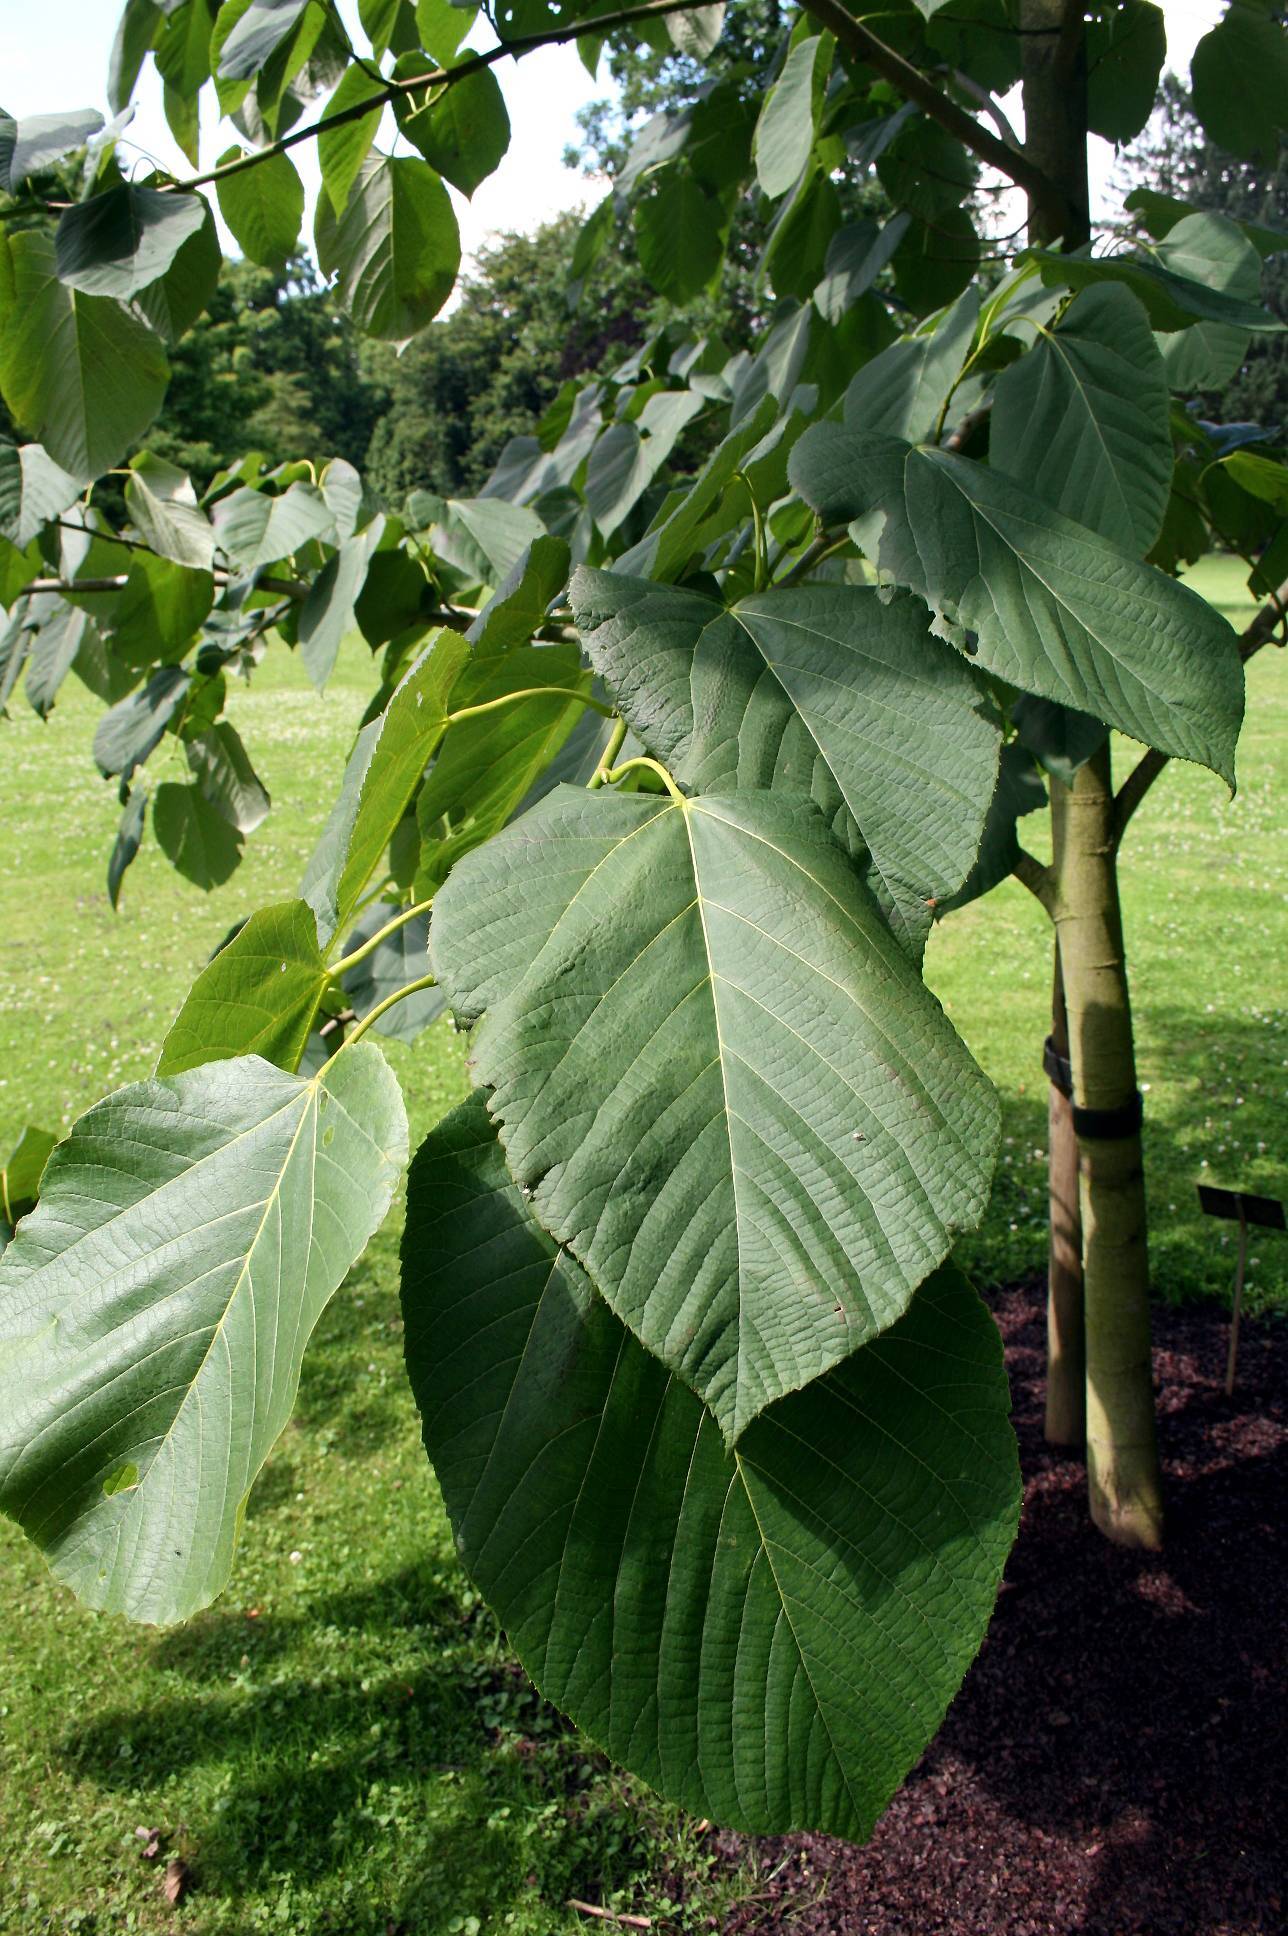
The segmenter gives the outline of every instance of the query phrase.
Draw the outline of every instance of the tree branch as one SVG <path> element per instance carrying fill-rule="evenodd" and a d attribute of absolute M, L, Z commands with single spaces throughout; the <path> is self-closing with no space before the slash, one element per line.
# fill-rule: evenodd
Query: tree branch
<path fill-rule="evenodd" d="M 1055 879 L 1051 869 L 1045 866 L 1021 846 L 1018 851 L 1018 858 L 1012 869 L 1012 875 L 1024 885 L 1036 898 L 1050 917 L 1054 919 L 1055 899 Z"/>
<path fill-rule="evenodd" d="M 992 166 L 1029 194 L 1049 205 L 1063 203 L 1056 185 L 1020 151 L 992 135 L 918 69 L 873 34 L 837 0 L 801 0 L 806 11 L 835 36 L 837 42 L 861 60 L 965 145 L 977 158 Z"/>
<path fill-rule="evenodd" d="M 1154 782 L 1169 763 L 1169 755 L 1151 748 L 1139 760 L 1119 789 L 1114 802 L 1114 842 L 1120 842 L 1130 820 Z M 1288 634 L 1288 578 L 1269 595 L 1239 639 L 1238 648 L 1241 660 L 1245 663 L 1270 641 L 1277 627 L 1283 623 Z"/>
<path fill-rule="evenodd" d="M 455 84 L 508 58 L 519 59 L 544 46 L 564 44 L 589 35 L 604 36 L 618 29 L 677 13 L 697 11 L 708 0 L 647 0 L 647 4 L 584 18 L 544 33 L 519 36 L 466 58 L 450 68 L 438 68 L 401 80 L 386 80 L 384 90 L 285 135 L 226 164 L 167 185 L 171 192 L 187 192 L 245 171 L 325 132 L 365 117 L 418 90 Z"/>

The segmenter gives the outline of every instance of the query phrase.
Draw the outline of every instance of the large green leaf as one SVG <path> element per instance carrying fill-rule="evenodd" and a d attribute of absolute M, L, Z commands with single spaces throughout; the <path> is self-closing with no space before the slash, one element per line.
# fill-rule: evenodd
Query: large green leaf
<path fill-rule="evenodd" d="M 894 342 L 858 370 L 846 389 L 843 411 L 845 424 L 853 429 L 918 439 L 930 438 L 969 353 L 979 314 L 979 296 L 973 287 L 965 291 L 945 316 Z"/>
<path fill-rule="evenodd" d="M 1273 159 L 1278 153 L 1280 132 L 1288 123 L 1288 42 L 1279 13 L 1239 0 L 1230 0 L 1219 23 L 1197 43 L 1191 62 L 1192 101 L 1195 113 L 1213 142 L 1235 154 Z"/>
<path fill-rule="evenodd" d="M 254 165 L 216 180 L 216 190 L 222 217 L 246 256 L 269 268 L 282 269 L 298 246 L 305 201 L 304 186 L 289 156 L 282 152 L 257 158 Z M 220 165 L 242 159 L 247 151 L 233 147 L 220 156 Z"/>
<path fill-rule="evenodd" d="M 1166 370 L 1146 314 L 1138 300 L 1124 287 L 1105 284 L 1079 293 L 1054 329 L 1040 331 L 1032 349 L 1003 372 L 997 381 L 990 431 L 989 460 L 1061 512 L 1141 557 L 1151 549 L 1161 527 L 1172 479 L 1173 453 Z"/>
<path fill-rule="evenodd" d="M 659 293 L 681 304 L 696 296 L 715 274 L 722 257 L 723 210 L 690 176 L 668 169 L 661 174 L 635 204 L 633 215 L 640 265 L 649 282 Z"/>
<path fill-rule="evenodd" d="M 153 0 L 125 0 L 117 26 L 109 63 L 108 100 L 113 114 L 119 114 L 130 102 L 146 57 L 162 24 L 162 17 Z"/>
<path fill-rule="evenodd" d="M 114 910 L 118 906 L 124 874 L 137 856 L 142 842 L 150 791 L 142 785 L 135 785 L 126 799 L 118 829 L 109 858 L 107 873 L 107 886 L 109 901 Z"/>
<path fill-rule="evenodd" d="M 1183 215 L 1156 246 L 1157 263 L 1168 271 L 1235 298 L 1254 300 L 1261 290 L 1261 252 L 1241 226 L 1218 214 L 1204 212 Z M 1223 384 L 1240 368 L 1249 348 L 1249 330 L 1219 322 L 1199 321 L 1182 330 L 1162 335 L 1158 339 L 1170 387 L 1186 397 L 1199 389 Z"/>
<path fill-rule="evenodd" d="M 1119 254 L 1091 258 L 1035 249 L 1025 258 L 1037 263 L 1042 279 L 1049 286 L 1060 286 L 1078 290 L 1106 282 L 1127 287 L 1142 302 L 1154 327 L 1164 331 L 1178 331 L 1197 321 L 1225 324 L 1258 333 L 1280 333 L 1285 326 L 1260 304 L 1170 268 L 1160 261 Z"/>
<path fill-rule="evenodd" d="M 5 165 L 0 175 L 0 188 L 16 193 L 28 177 L 53 165 L 84 146 L 89 139 L 103 127 L 103 116 L 94 109 L 65 111 L 47 115 L 25 116 L 10 125 L 13 131 L 0 156 Z"/>
<path fill-rule="evenodd" d="M 84 483 L 112 468 L 147 429 L 160 406 L 170 371 L 162 344 L 151 329 L 114 298 L 87 295 L 64 287 L 58 280 L 52 241 L 34 230 L 0 238 L 0 388 L 15 420 L 39 439 L 57 464 Z"/>
<path fill-rule="evenodd" d="M 876 164 L 877 176 L 896 208 L 905 209 L 929 225 L 969 197 L 978 171 L 962 145 L 934 122 L 918 117 L 900 131 L 883 151 Z"/>
<path fill-rule="evenodd" d="M 407 1153 L 401 1095 L 378 1050 L 359 1044 L 313 1080 L 300 1080 L 253 1056 L 120 1089 L 86 1113 L 49 1161 L 40 1202 L 0 1261 L 0 1504 L 43 1549 L 55 1573 L 89 1604 L 160 1624 L 185 1617 L 210 1601 L 226 1581 L 250 1486 L 292 1410 L 304 1347 L 322 1310 L 384 1216 Z"/>
<path fill-rule="evenodd" d="M 1122 0 L 1122 4 L 1090 16 L 1086 36 L 1088 126 L 1092 132 L 1118 144 L 1130 141 L 1143 130 L 1155 105 L 1160 72 L 1167 52 L 1166 25 L 1162 8 L 1147 0 Z"/>
<path fill-rule="evenodd" d="M 42 620 L 31 641 L 25 684 L 25 693 L 34 710 L 43 718 L 48 717 L 60 688 L 92 627 L 86 614 L 59 599 L 48 600 L 47 595 L 33 601 L 33 611 L 42 611 Z"/>
<path fill-rule="evenodd" d="M 1029 490 L 999 473 L 949 452 L 879 437 L 861 437 L 826 423 L 813 426 L 796 445 L 789 465 L 794 485 L 830 526 L 848 524 L 856 541 L 891 580 L 917 592 L 933 609 L 938 627 L 991 672 L 1021 689 L 1081 710 L 1166 753 L 1206 764 L 1233 784 L 1234 754 L 1244 701 L 1242 671 L 1232 628 L 1202 597 L 1047 506 Z"/>
<path fill-rule="evenodd" d="M 223 78 L 235 80 L 252 76 L 260 69 L 295 26 L 310 0 L 251 0 L 238 9 L 238 17 L 231 31 L 221 34 L 215 45 L 218 72 Z"/>
<path fill-rule="evenodd" d="M 835 585 L 772 590 L 725 608 L 704 594 L 583 568 L 574 577 L 569 597 L 588 652 L 637 734 L 683 784 L 702 790 L 725 786 L 785 786 L 811 795 L 847 848 L 870 854 L 869 879 L 904 944 L 918 956 L 930 927 L 932 905 L 959 888 L 974 860 L 998 764 L 999 733 L 981 712 L 977 688 L 965 663 L 929 633 L 925 606 L 908 597 L 885 603 L 876 589 Z"/>
<path fill-rule="evenodd" d="M 892 1330 L 759 1418 L 730 1453 L 698 1399 L 638 1345 L 535 1223 L 508 1176 L 480 1098 L 473 1099 L 434 1131 L 412 1166 L 403 1254 L 403 1301 L 408 1368 L 461 1556 L 539 1687 L 614 1757 L 695 1813 L 753 1833 L 812 1828 L 861 1840 L 936 1729 L 986 1629 L 1019 1513 L 1019 1478 L 999 1341 L 989 1314 L 953 1268 L 933 1275 Z"/>
<path fill-rule="evenodd" d="M 217 502 L 213 514 L 218 543 L 232 560 L 250 572 L 286 558 L 313 539 L 334 540 L 334 515 L 318 487 L 297 480 L 278 496 L 243 486 Z"/>
<path fill-rule="evenodd" d="M 564 538 L 544 534 L 532 540 L 499 585 L 494 596 L 480 612 L 467 634 L 476 658 L 490 657 L 527 643 L 545 619 L 548 606 L 567 584 L 571 550 Z"/>
<path fill-rule="evenodd" d="M 270 796 L 255 772 L 240 736 L 229 720 L 217 719 L 212 725 L 187 737 L 185 749 L 190 767 L 202 796 L 239 833 L 248 834 L 261 825 L 270 810 Z"/>
<path fill-rule="evenodd" d="M 500 87 L 490 69 L 481 69 L 447 85 L 441 94 L 417 111 L 399 118 L 400 132 L 441 175 L 467 197 L 499 166 L 510 144 L 510 123 Z"/>
<path fill-rule="evenodd" d="M 198 195 L 169 193 L 125 181 L 67 209 L 60 219 L 55 240 L 57 272 L 62 283 L 89 295 L 131 298 L 166 274 L 183 244 L 203 228 L 208 215 L 205 202 Z"/>
<path fill-rule="evenodd" d="M 336 215 L 342 213 L 359 172 L 376 136 L 384 108 L 384 87 L 375 72 L 367 67 L 354 65 L 347 67 L 327 105 L 322 119 L 324 123 L 333 116 L 351 111 L 374 98 L 375 104 L 367 113 L 333 127 L 323 127 L 317 138 L 317 155 L 324 186 Z"/>
<path fill-rule="evenodd" d="M 661 391 L 649 397 L 636 421 L 619 420 L 609 425 L 597 441 L 587 465 L 584 489 L 586 504 L 603 534 L 611 535 L 627 517 L 672 452 L 685 427 L 705 408 L 705 400 L 693 391 Z"/>
<path fill-rule="evenodd" d="M 38 443 L 15 446 L 8 438 L 0 438 L 0 532 L 23 551 L 48 521 L 60 517 L 76 501 L 81 491 L 80 483 L 61 469 Z"/>
<path fill-rule="evenodd" d="M 397 688 L 384 712 L 362 729 L 346 769 L 339 796 L 306 869 L 300 895 L 314 909 L 323 945 L 350 919 L 411 800 L 447 723 L 449 697 L 458 674 L 469 657 L 469 646 L 459 634 L 445 628 L 434 634 Z"/>
<path fill-rule="evenodd" d="M 301 655 L 310 677 L 319 691 L 324 687 L 336 661 L 342 639 L 354 628 L 354 606 L 361 593 L 370 563 L 384 531 L 385 519 L 379 516 L 360 533 L 344 542 L 312 582 L 300 613 L 298 631 Z"/>
<path fill-rule="evenodd" d="M 190 569 L 143 550 L 132 552 L 125 585 L 112 606 L 109 628 L 116 653 L 124 664 L 137 673 L 182 655 L 212 607 L 215 583 L 210 571 Z"/>
<path fill-rule="evenodd" d="M 360 331 L 394 343 L 408 340 L 432 320 L 452 292 L 460 262 L 460 237 L 450 199 L 437 173 L 418 157 L 392 158 L 376 154 L 365 158 L 343 212 L 337 216 L 326 196 L 319 199 L 314 230 L 319 262 L 326 275 L 335 279 L 336 294 Z"/>
<path fill-rule="evenodd" d="M 318 945 L 315 915 L 305 902 L 294 899 L 258 909 L 207 964 L 193 984 L 163 1042 L 156 1073 L 168 1077 L 208 1062 L 254 1054 L 289 1072 L 297 1068 L 326 983 L 326 967 Z"/>
<path fill-rule="evenodd" d="M 159 845 L 178 872 L 205 892 L 227 881 L 240 863 L 243 842 L 241 834 L 207 797 L 199 785 L 166 781 L 157 788 L 153 803 L 153 826 Z"/>
<path fill-rule="evenodd" d="M 453 1007 L 469 1022 L 487 1010 L 472 1042 L 471 1067 L 491 1088 L 512 1171 L 544 1225 L 579 1257 L 620 1317 L 699 1392 L 731 1441 L 766 1404 L 815 1377 L 898 1318 L 916 1287 L 984 1208 L 997 1126 L 996 1099 L 807 798 L 750 790 L 687 801 L 562 787 L 456 867 L 435 903 L 430 961 Z"/>
<path fill-rule="evenodd" d="M 450 725 L 415 803 L 421 842 L 415 889 L 418 900 L 433 895 L 458 859 L 506 824 L 587 709 L 576 698 L 536 693 L 528 698 Z M 591 683 L 574 644 L 524 646 L 466 667 L 453 689 L 453 706 L 461 709 L 488 703 L 507 694 L 553 685 L 589 694 Z"/>
<path fill-rule="evenodd" d="M 178 664 L 161 665 L 142 689 L 117 703 L 103 717 L 96 730 L 93 743 L 94 759 L 104 777 L 119 775 L 127 782 L 135 767 L 143 763 L 159 743 L 176 712 L 184 702 L 192 683 L 190 674 Z"/>
<path fill-rule="evenodd" d="M 753 150 L 759 187 L 766 195 L 776 199 L 794 187 L 809 161 L 835 47 L 833 36 L 824 32 L 798 41 L 789 54 L 779 77 L 767 94 L 754 133 Z"/>
<path fill-rule="evenodd" d="M 197 503 L 195 491 L 187 475 L 175 466 L 145 450 L 134 457 L 125 486 L 125 503 L 140 537 L 158 554 L 183 566 L 209 570 L 213 561 L 214 533 L 208 519 Z"/>

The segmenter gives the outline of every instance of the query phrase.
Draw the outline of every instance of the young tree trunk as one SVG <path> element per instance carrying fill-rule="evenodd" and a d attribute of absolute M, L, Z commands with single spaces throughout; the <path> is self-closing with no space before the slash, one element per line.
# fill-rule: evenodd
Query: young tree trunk
<path fill-rule="evenodd" d="M 1086 1358 L 1086 1436 L 1090 1511 L 1097 1527 L 1118 1543 L 1154 1549 L 1162 1543 L 1162 1507 L 1151 1358 L 1146 1206 L 1133 1037 L 1117 880 L 1111 757 L 1108 743 L 1077 773 L 1071 786 L 1051 781 L 1056 923 L 1067 1010 L 1078 1138 Z"/>
<path fill-rule="evenodd" d="M 1026 150 L 1061 192 L 1059 203 L 1029 202 L 1028 225 L 1032 243 L 1074 249 L 1090 238 L 1084 9 L 1068 0 L 1022 0 L 1021 21 L 1024 31 L 1022 58 Z M 1048 1254 L 1046 1439 L 1056 1445 L 1081 1447 L 1086 1440 L 1085 1371 L 1081 1222 L 1078 1176 L 1079 1157 L 1070 1096 L 1053 1079 L 1048 1098 Z M 1067 1064 L 1069 1044 L 1058 940 L 1053 947 L 1052 1047 Z"/>
<path fill-rule="evenodd" d="M 1050 1444 L 1083 1448 L 1086 1436 L 1084 1309 L 1082 1262 L 1082 1229 L 1079 1196 L 1079 1156 L 1071 1093 L 1053 1078 L 1048 1092 L 1048 1158 L 1049 1236 L 1045 1437 Z M 1053 947 L 1052 1049 L 1066 1067 L 1069 1061 L 1068 1023 L 1058 940 Z"/>

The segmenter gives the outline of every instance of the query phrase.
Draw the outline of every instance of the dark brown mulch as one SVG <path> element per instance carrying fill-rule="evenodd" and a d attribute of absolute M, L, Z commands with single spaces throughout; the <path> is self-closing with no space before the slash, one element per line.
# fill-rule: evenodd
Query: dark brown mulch
<path fill-rule="evenodd" d="M 1043 1442 L 1042 1293 L 1025 1285 L 998 1294 L 994 1305 L 1006 1342 L 1026 1486 L 1024 1517 L 989 1636 L 942 1731 L 863 1849 L 811 1834 L 757 1845 L 763 1885 L 729 1925 L 729 1936 L 790 1929 L 794 1936 L 1238 1936 L 1288 1931 L 1287 1701 L 1288 1326 L 1246 1326 L 1235 1399 L 1222 1392 L 1227 1325 L 1211 1308 L 1157 1313 L 1156 1361 L 1170 1520 L 1166 1553 L 1152 1557 L 1112 1548 L 1087 1526 L 1082 1463 L 1055 1453 Z"/>

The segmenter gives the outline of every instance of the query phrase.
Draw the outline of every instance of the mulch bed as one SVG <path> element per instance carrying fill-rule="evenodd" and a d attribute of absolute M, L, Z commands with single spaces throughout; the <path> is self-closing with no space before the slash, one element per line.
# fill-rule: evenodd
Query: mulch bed
<path fill-rule="evenodd" d="M 1044 1445 L 1042 1287 L 1025 1284 L 996 1294 L 995 1309 L 1005 1338 L 1027 1491 L 1023 1520 L 988 1639 L 940 1734 L 863 1849 L 811 1834 L 757 1844 L 762 1885 L 728 1925 L 729 1936 L 790 1930 L 794 1936 L 1241 1936 L 1288 1930 L 1288 1791 L 1285 1714 L 1288 1679 L 1288 1326 L 1245 1324 L 1236 1397 L 1222 1393 L 1227 1324 L 1212 1309 L 1160 1310 L 1154 1340 L 1170 1523 L 1167 1550 L 1157 1557 L 1114 1549 L 1087 1525 L 1083 1465 Z M 740 1837 L 720 1837 L 730 1860 L 746 1853 Z"/>

